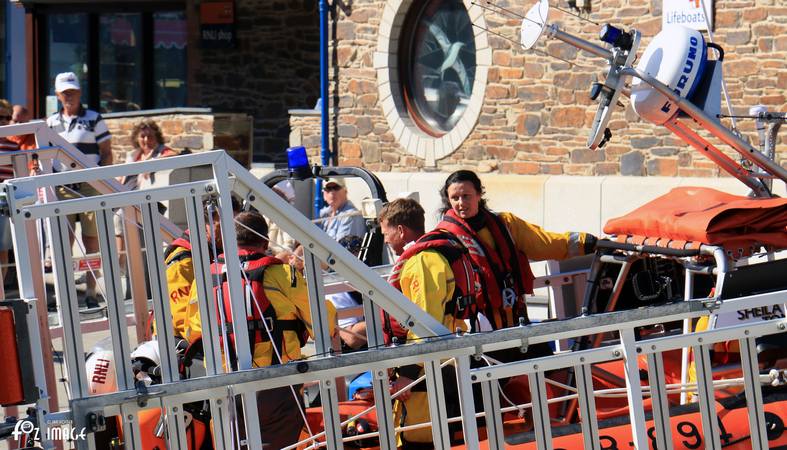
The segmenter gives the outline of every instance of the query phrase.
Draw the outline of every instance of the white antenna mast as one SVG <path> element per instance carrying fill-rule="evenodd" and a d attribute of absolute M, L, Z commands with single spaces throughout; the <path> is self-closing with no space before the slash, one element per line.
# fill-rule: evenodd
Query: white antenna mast
<path fill-rule="evenodd" d="M 727 89 L 726 82 L 722 76 L 721 81 L 722 90 L 725 98 L 725 102 L 730 116 L 731 122 L 732 127 L 731 128 L 733 132 L 740 136 L 740 132 L 738 131 L 734 112 L 732 108 Z M 710 22 L 708 18 L 707 11 L 705 5 L 705 0 L 701 0 L 701 7 L 704 19 L 707 29 L 709 39 L 711 43 L 715 43 L 714 41 L 712 29 Z"/>

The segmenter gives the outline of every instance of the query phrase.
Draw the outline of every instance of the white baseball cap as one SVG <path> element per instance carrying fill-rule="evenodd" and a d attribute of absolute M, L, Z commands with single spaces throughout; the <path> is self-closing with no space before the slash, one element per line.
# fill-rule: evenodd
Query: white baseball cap
<path fill-rule="evenodd" d="M 346 183 L 344 179 L 342 178 L 328 178 L 325 182 L 323 186 L 323 189 L 327 188 L 328 186 L 333 184 L 338 186 L 344 188 L 346 187 Z"/>
<path fill-rule="evenodd" d="M 71 89 L 80 90 L 79 80 L 76 74 L 72 72 L 65 72 L 57 75 L 55 81 L 55 92 L 60 93 Z"/>

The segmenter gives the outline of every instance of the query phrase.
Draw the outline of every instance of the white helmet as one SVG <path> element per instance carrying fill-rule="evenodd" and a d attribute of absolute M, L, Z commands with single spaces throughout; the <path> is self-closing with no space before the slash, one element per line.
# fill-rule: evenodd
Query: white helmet
<path fill-rule="evenodd" d="M 131 353 L 131 357 L 132 361 L 138 359 L 145 359 L 151 362 L 155 366 L 160 365 L 161 361 L 160 357 L 158 344 L 157 340 L 150 340 L 152 341 L 147 341 L 141 344 Z"/>
<path fill-rule="evenodd" d="M 103 394 L 117 391 L 117 384 L 115 367 L 113 354 L 111 350 L 99 350 L 92 353 L 86 362 L 86 366 L 89 384 L 89 390 L 91 394 Z"/>

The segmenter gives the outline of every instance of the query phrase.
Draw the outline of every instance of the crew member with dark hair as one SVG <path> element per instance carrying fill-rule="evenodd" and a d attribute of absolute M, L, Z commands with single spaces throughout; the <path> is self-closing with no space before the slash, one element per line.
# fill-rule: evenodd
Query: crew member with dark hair
<path fill-rule="evenodd" d="M 268 248 L 268 226 L 261 213 L 248 211 L 237 214 L 235 229 L 242 272 L 243 290 L 247 307 L 248 335 L 242 337 L 251 340 L 253 367 L 264 367 L 274 364 L 284 363 L 302 358 L 301 349 L 307 337 L 313 336 L 311 315 L 305 279 L 291 266 L 271 256 L 265 256 Z M 283 448 L 297 441 L 303 426 L 303 420 L 300 410 L 301 406 L 289 386 L 258 392 L 257 399 L 262 437 L 268 448 Z M 222 298 L 217 298 L 219 289 L 214 289 L 215 305 L 224 307 L 227 322 L 223 326 L 229 341 L 228 346 L 232 351 L 236 337 L 232 331 L 232 310 L 229 297 L 229 288 L 225 275 L 222 279 Z M 187 338 L 192 342 L 201 336 L 201 328 L 196 287 L 192 286 L 191 292 L 192 298 L 188 306 Z M 224 274 L 224 255 L 220 255 L 212 266 L 213 274 Z M 335 309 L 327 303 L 331 333 L 335 334 Z M 234 355 L 230 355 L 232 366 L 236 365 Z"/>
<path fill-rule="evenodd" d="M 441 190 L 444 216 L 437 227 L 458 237 L 467 248 L 474 263 L 481 270 L 477 279 L 482 288 L 477 304 L 478 310 L 488 318 L 495 329 L 530 323 L 527 311 L 525 297 L 533 293 L 534 276 L 528 261 L 560 260 L 594 252 L 597 239 L 592 234 L 579 232 L 557 233 L 547 231 L 538 226 L 527 222 L 509 212 L 496 213 L 488 209 L 484 197 L 484 188 L 478 176 L 470 170 L 460 170 L 450 174 Z M 531 348 L 528 356 L 533 357 L 540 352 L 549 352 L 548 348 Z"/>

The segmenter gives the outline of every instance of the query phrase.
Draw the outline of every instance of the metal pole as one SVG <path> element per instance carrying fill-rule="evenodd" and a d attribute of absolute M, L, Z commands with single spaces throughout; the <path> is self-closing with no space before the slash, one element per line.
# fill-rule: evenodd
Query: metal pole
<path fill-rule="evenodd" d="M 329 113 L 328 108 L 329 104 L 328 53 L 328 4 L 327 0 L 320 0 L 319 4 L 320 26 L 320 100 L 321 110 L 321 163 L 323 167 L 331 164 L 331 154 L 329 142 Z M 322 180 L 317 177 L 314 198 L 314 217 L 318 217 L 322 202 L 321 192 L 322 184 Z"/>

